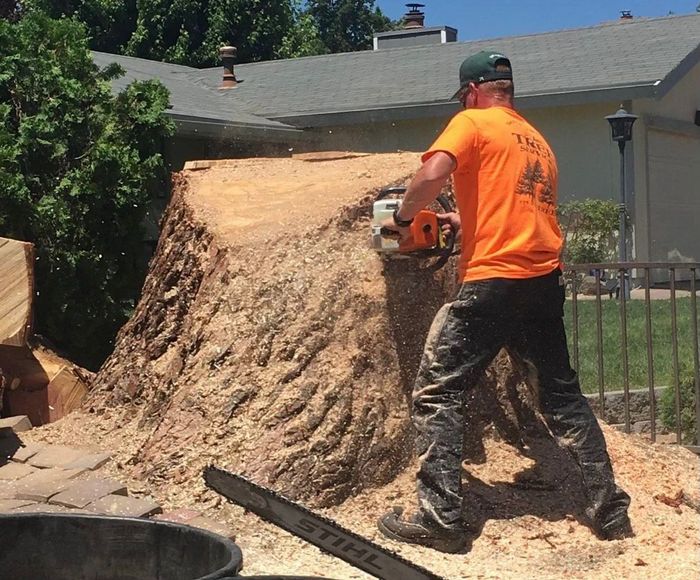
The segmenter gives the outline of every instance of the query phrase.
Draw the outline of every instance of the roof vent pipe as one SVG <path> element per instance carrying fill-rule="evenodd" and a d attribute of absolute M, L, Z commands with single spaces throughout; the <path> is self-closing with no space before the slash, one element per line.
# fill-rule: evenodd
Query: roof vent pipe
<path fill-rule="evenodd" d="M 409 10 L 404 16 L 404 29 L 422 28 L 424 27 L 425 13 L 419 10 L 426 5 L 414 3 L 405 4 Z"/>
<path fill-rule="evenodd" d="M 219 52 L 221 60 L 222 61 L 224 70 L 222 83 L 219 88 L 223 89 L 227 89 L 236 87 L 238 83 L 234 71 L 234 64 L 237 51 L 236 47 L 230 46 L 222 46 Z"/>

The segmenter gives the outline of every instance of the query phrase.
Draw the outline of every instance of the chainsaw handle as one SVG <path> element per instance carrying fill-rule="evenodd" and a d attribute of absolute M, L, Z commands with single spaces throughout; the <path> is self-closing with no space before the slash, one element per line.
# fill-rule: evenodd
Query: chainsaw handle
<path fill-rule="evenodd" d="M 446 213 L 451 213 L 455 211 L 455 209 L 450 202 L 448 198 L 445 195 L 441 194 L 436 198 L 437 203 L 441 206 Z"/>

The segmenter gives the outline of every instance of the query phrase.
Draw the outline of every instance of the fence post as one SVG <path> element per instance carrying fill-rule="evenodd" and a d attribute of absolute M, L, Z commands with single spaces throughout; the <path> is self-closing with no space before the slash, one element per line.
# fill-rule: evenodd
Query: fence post
<path fill-rule="evenodd" d="M 647 383 L 649 391 L 650 416 L 651 436 L 652 442 L 656 442 L 656 409 L 655 388 L 653 358 L 652 322 L 651 313 L 651 284 L 650 269 L 645 267 L 645 300 L 646 322 L 647 365 Z"/>
<path fill-rule="evenodd" d="M 671 313 L 672 345 L 673 379 L 675 398 L 676 434 L 678 445 L 682 444 L 681 406 L 681 400 L 679 370 L 678 340 L 677 333 L 677 316 L 676 293 L 676 268 L 670 267 Z"/>
<path fill-rule="evenodd" d="M 700 445 L 700 357 L 698 330 L 696 283 L 697 272 L 696 268 L 691 268 L 690 272 L 691 276 L 691 317 L 692 315 L 691 327 L 693 334 L 694 369 L 695 389 L 695 400 L 696 404 L 695 415 L 695 441 L 696 445 Z"/>
<path fill-rule="evenodd" d="M 577 274 L 574 270 L 572 280 L 572 326 L 574 359 L 573 364 L 575 370 L 578 374 L 580 370 L 579 363 L 579 340 L 578 309 L 578 303 L 577 294 L 578 290 L 577 285 Z"/>
<path fill-rule="evenodd" d="M 601 418 L 605 420 L 605 390 L 603 342 L 602 310 L 601 297 L 601 289 L 600 280 L 601 276 L 600 269 L 595 268 L 596 295 L 596 328 L 597 332 L 596 339 L 597 368 L 598 376 L 599 401 Z"/>
<path fill-rule="evenodd" d="M 625 433 L 629 434 L 631 431 L 631 425 L 629 391 L 629 367 L 627 343 L 627 297 L 623 286 L 620 290 L 620 299 L 621 347 L 623 374 L 624 404 Z M 619 275 L 621 280 L 625 281 L 626 271 L 626 267 L 622 264 L 619 269 Z"/>

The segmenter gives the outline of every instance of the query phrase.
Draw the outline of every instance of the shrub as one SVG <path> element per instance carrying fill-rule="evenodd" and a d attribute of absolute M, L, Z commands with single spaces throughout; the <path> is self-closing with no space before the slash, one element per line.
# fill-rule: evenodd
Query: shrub
<path fill-rule="evenodd" d="M 562 232 L 566 239 L 563 258 L 565 263 L 595 263 L 611 261 L 616 258 L 616 243 L 619 224 L 619 206 L 614 201 L 595 199 L 585 199 L 560 204 L 558 214 Z"/>
<path fill-rule="evenodd" d="M 112 93 L 110 81 L 122 73 L 116 65 L 100 71 L 93 62 L 84 26 L 70 19 L 54 20 L 34 11 L 15 22 L 0 19 L 0 235 L 35 243 L 37 254 L 35 327 L 82 365 L 94 368 L 111 352 L 113 339 L 135 303 L 144 278 L 146 266 L 142 226 L 151 199 L 164 188 L 166 175 L 161 154 L 163 140 L 173 132 L 173 124 L 164 114 L 170 95 L 159 82 L 135 82 L 117 96 Z"/>

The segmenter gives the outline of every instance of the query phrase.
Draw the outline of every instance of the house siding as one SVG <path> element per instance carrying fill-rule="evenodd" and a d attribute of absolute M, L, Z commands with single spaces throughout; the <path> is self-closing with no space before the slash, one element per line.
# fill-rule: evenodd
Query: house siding
<path fill-rule="evenodd" d="M 659 159 L 653 160 L 650 155 L 659 156 L 654 150 L 655 143 L 664 137 L 659 135 L 659 131 L 648 125 L 650 116 L 680 121 L 692 130 L 696 112 L 700 109 L 700 64 L 693 67 L 671 90 L 659 100 L 650 99 L 634 101 L 634 113 L 640 115 L 640 119 L 635 127 L 635 164 L 638 169 L 635 173 L 635 187 L 637 194 L 637 221 L 641 225 L 637 239 L 637 259 L 646 261 L 666 255 L 672 255 L 676 247 L 660 248 L 652 232 L 677 227 L 682 221 L 683 217 L 699 218 L 693 215 L 685 216 L 661 215 L 653 210 L 654 205 L 658 205 L 656 198 L 661 192 L 650 191 L 650 183 L 659 184 L 658 176 L 653 173 L 659 170 Z M 680 205 L 685 205 L 697 213 L 698 183 L 688 174 L 687 183 L 674 191 L 675 196 L 681 195 L 681 199 L 675 201 Z M 679 239 L 681 255 L 700 260 L 700 238 L 679 231 L 679 238 L 691 238 L 685 240 Z M 676 140 L 682 148 L 684 143 L 690 151 L 699 149 L 698 138 L 677 135 Z M 696 165 L 700 167 L 700 156 Z M 700 127 L 696 130 L 700 135 Z"/>
<path fill-rule="evenodd" d="M 560 195 L 562 201 L 589 197 L 619 199 L 619 155 L 617 147 L 611 142 L 609 126 L 604 117 L 615 112 L 620 103 L 601 104 L 553 109 L 528 109 L 521 113 L 542 133 L 552 146 L 558 159 L 560 170 Z M 319 148 L 361 151 L 365 152 L 422 151 L 426 150 L 446 125 L 450 118 L 430 118 L 419 120 L 325 128 L 314 132 L 320 137 Z"/>

